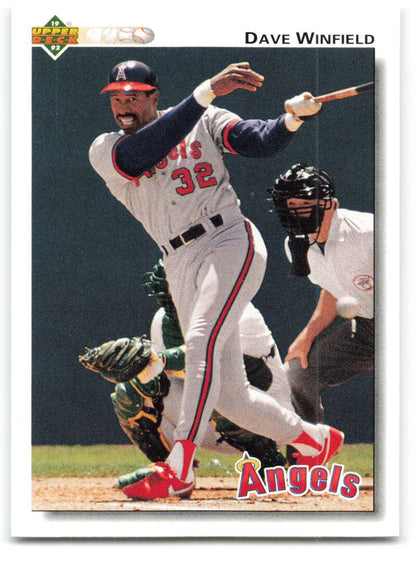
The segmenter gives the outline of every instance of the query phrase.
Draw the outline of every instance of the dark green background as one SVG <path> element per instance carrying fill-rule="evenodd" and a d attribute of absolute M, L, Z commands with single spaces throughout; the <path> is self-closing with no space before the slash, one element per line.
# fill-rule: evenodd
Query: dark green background
<path fill-rule="evenodd" d="M 306 90 L 319 94 L 370 81 L 374 79 L 374 53 L 373 49 L 179 48 L 70 48 L 55 61 L 41 48 L 33 48 L 33 379 L 33 444 L 83 444 L 127 442 L 114 416 L 110 399 L 112 385 L 80 366 L 78 356 L 84 349 L 121 336 L 131 336 L 147 332 L 157 304 L 146 296 L 142 284 L 143 273 L 150 269 L 160 256 L 158 248 L 122 205 L 113 198 L 88 162 L 88 149 L 95 137 L 102 132 L 115 130 L 107 96 L 99 94 L 113 65 L 123 60 L 140 59 L 152 66 L 159 76 L 161 92 L 160 109 L 176 104 L 192 91 L 194 87 L 232 62 L 247 61 L 266 78 L 264 85 L 256 94 L 240 91 L 215 100 L 215 104 L 228 108 L 244 118 L 273 118 L 282 113 L 284 100 Z M 262 312 L 284 357 L 291 342 L 309 318 L 319 291 L 306 279 L 288 278 L 289 265 L 283 250 L 284 234 L 270 208 L 266 190 L 277 176 L 295 163 L 304 161 L 327 170 L 334 178 L 342 207 L 374 212 L 374 115 L 373 96 L 367 95 L 328 103 L 318 119 L 304 125 L 287 148 L 275 158 L 254 160 L 235 156 L 225 157 L 233 184 L 241 199 L 243 212 L 260 228 L 269 251 L 269 263 L 264 283 L 254 302 Z M 373 374 L 364 374 L 343 387 L 331 389 L 325 397 L 326 421 L 345 430 L 347 443 L 373 441 Z"/>

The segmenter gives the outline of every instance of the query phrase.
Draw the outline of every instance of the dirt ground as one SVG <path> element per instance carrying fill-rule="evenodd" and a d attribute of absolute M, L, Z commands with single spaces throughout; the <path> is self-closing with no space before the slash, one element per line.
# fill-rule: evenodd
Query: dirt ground
<path fill-rule="evenodd" d="M 236 500 L 237 479 L 229 478 L 199 478 L 195 489 L 190 499 L 173 498 L 151 502 L 134 501 L 125 496 L 114 484 L 114 478 L 102 477 L 98 478 L 32 478 L 32 511 L 39 511 L 205 511 L 309 511 L 372 511 L 374 506 L 373 495 L 373 480 L 367 477 L 362 480 L 358 497 L 351 501 L 335 496 L 326 494 L 318 495 L 310 493 L 299 497 L 286 493 L 276 496 L 255 497 L 243 500 Z"/>

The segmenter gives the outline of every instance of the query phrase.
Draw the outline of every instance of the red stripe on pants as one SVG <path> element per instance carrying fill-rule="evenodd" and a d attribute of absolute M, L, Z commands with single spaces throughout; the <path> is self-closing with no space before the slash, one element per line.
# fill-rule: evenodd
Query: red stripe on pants
<path fill-rule="evenodd" d="M 189 435 L 188 440 L 193 441 L 197 434 L 201 419 L 208 396 L 211 384 L 214 353 L 215 343 L 224 321 L 232 306 L 243 284 L 246 277 L 254 256 L 254 242 L 250 224 L 246 220 L 245 225 L 249 240 L 249 248 L 241 271 L 224 307 L 221 312 L 210 336 L 207 348 L 206 366 L 203 380 L 201 393 L 194 421 Z"/>

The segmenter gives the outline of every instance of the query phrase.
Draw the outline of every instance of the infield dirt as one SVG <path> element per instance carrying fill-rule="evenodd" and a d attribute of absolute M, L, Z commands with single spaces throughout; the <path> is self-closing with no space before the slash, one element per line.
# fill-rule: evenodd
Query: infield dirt
<path fill-rule="evenodd" d="M 32 511 L 211 511 L 292 511 L 303 512 L 320 511 L 343 512 L 348 511 L 371 512 L 374 508 L 373 478 L 363 478 L 357 499 L 347 500 L 340 497 L 326 494 L 318 495 L 311 493 L 299 497 L 288 494 L 276 496 L 258 497 L 241 500 L 236 499 L 237 480 L 232 478 L 202 477 L 198 479 L 196 488 L 189 499 L 174 498 L 152 502 L 131 501 L 115 486 L 113 477 L 56 478 L 35 477 L 32 481 Z"/>

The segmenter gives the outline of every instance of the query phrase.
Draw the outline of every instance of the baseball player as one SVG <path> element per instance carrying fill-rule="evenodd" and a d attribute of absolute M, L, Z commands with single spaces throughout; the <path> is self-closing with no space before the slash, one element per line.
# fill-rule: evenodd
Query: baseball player
<path fill-rule="evenodd" d="M 115 411 L 121 427 L 133 443 L 153 462 L 163 461 L 167 457 L 174 438 L 173 434 L 178 420 L 183 391 L 185 357 L 183 339 L 176 312 L 170 294 L 164 271 L 163 263 L 160 259 L 151 272 L 147 273 L 145 285 L 148 295 L 156 297 L 160 307 L 153 318 L 151 328 L 151 338 L 153 347 L 157 352 L 161 352 L 166 360 L 164 376 L 159 375 L 158 379 L 166 388 L 152 390 L 158 394 L 153 397 L 143 397 L 143 390 L 138 379 L 128 382 L 118 384 L 112 396 Z M 286 408 L 293 411 L 289 385 L 278 350 L 271 333 L 259 311 L 250 302 L 244 311 L 239 323 L 240 338 L 244 356 L 244 363 L 250 384 L 268 393 Z M 201 446 L 206 449 L 229 454 L 245 451 L 261 460 L 262 468 L 284 465 L 286 461 L 274 441 L 251 433 L 239 427 L 214 411 L 204 439 Z M 140 480 L 150 469 L 146 468 L 123 476 L 116 482 L 120 488 Z M 151 414 L 154 419 L 149 421 L 146 412 Z"/>
<path fill-rule="evenodd" d="M 292 274 L 306 276 L 321 289 L 316 308 L 304 328 L 289 347 L 285 360 L 295 409 L 305 420 L 316 423 L 324 420 L 322 397 L 327 387 L 341 385 L 360 373 L 373 370 L 374 366 L 374 223 L 373 214 L 341 209 L 335 195 L 334 181 L 325 171 L 303 164 L 296 164 L 276 180 L 271 191 L 278 216 L 282 225 L 288 233 L 285 243 L 286 253 L 292 264 Z M 337 316 L 337 301 L 345 297 L 352 297 L 358 301 L 357 318 L 332 326 Z"/>
<path fill-rule="evenodd" d="M 237 198 L 221 155 L 226 152 L 252 157 L 272 156 L 285 147 L 306 118 L 318 113 L 321 107 L 308 92 L 293 98 L 292 113 L 286 113 L 273 120 L 244 120 L 230 112 L 212 105 L 214 99 L 240 89 L 256 92 L 265 79 L 245 62 L 232 64 L 198 86 L 182 102 L 166 111 L 158 111 L 159 89 L 154 70 L 140 61 L 118 63 L 110 73 L 109 82 L 102 91 L 109 93 L 113 115 L 121 131 L 101 134 L 90 147 L 90 161 L 113 195 L 122 202 L 156 242 L 163 254 L 164 265 L 186 345 L 186 374 L 180 416 L 175 432 L 175 442 L 167 459 L 156 472 L 136 484 L 136 499 L 149 499 L 189 495 L 193 490 L 195 477 L 192 465 L 196 448 L 201 444 L 214 408 L 241 427 L 272 439 L 280 445 L 290 443 L 299 450 L 299 461 L 312 465 L 326 462 L 342 446 L 343 434 L 328 426 L 307 424 L 281 407 L 266 393 L 253 389 L 247 381 L 237 324 L 245 308 L 257 292 L 263 279 L 266 263 L 266 248 L 256 227 L 242 215 Z"/>
<path fill-rule="evenodd" d="M 118 384 L 112 396 L 115 411 L 121 427 L 133 443 L 154 463 L 166 459 L 173 444 L 175 427 L 178 421 L 183 391 L 185 356 L 183 338 L 164 272 L 163 264 L 160 260 L 148 275 L 145 286 L 149 296 L 155 296 L 160 307 L 153 318 L 151 328 L 151 340 L 154 349 L 162 354 L 165 360 L 165 369 L 155 380 L 151 388 L 143 386 L 138 378 Z M 283 406 L 293 412 L 289 385 L 278 350 L 271 333 L 259 311 L 251 303 L 246 307 L 238 324 L 248 380 L 254 386 L 268 393 Z M 274 441 L 248 432 L 214 411 L 201 446 L 212 451 L 230 454 L 246 452 L 260 460 L 263 469 L 285 464 L 286 460 L 279 451 Z M 118 487 L 122 488 L 138 481 L 150 472 L 152 468 L 142 468 L 130 474 L 121 476 L 117 481 Z M 129 495 L 128 487 L 124 492 Z"/>

